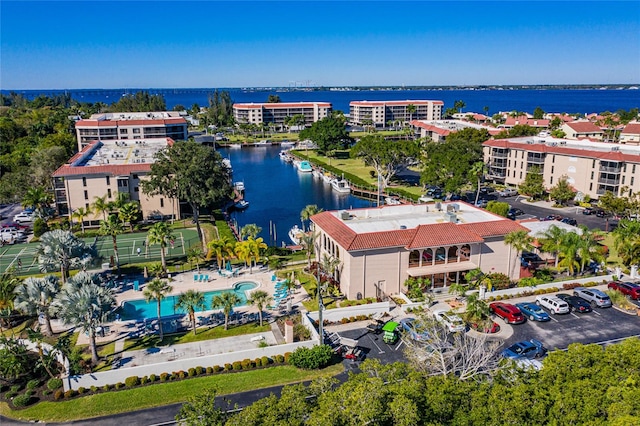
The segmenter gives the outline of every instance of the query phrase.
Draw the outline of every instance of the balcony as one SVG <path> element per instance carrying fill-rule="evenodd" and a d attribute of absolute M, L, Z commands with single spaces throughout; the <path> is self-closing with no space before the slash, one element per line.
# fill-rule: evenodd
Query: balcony
<path fill-rule="evenodd" d="M 610 167 L 612 166 L 606 166 L 600 165 L 599 171 L 602 172 L 612 173 L 616 174 L 620 174 L 622 171 L 622 167 L 620 166 Z"/>
<path fill-rule="evenodd" d="M 527 156 L 527 163 L 539 165 L 541 165 L 545 163 L 545 158 L 544 156 L 540 157 L 532 156 Z"/>
<path fill-rule="evenodd" d="M 507 152 L 509 151 L 492 151 L 491 153 L 491 157 L 494 158 L 507 158 L 509 153 Z"/>
<path fill-rule="evenodd" d="M 617 178 L 609 178 L 599 177 L 598 180 L 598 184 L 609 185 L 615 186 L 619 186 L 620 185 L 620 181 L 619 177 Z"/>

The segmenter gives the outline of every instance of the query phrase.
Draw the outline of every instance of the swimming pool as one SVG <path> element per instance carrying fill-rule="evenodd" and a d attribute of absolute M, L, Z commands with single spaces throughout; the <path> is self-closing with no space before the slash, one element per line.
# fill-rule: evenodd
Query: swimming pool
<path fill-rule="evenodd" d="M 133 320 L 152 319 L 157 318 L 157 302 L 155 299 L 148 302 L 142 299 L 123 301 L 120 311 L 121 319 L 126 320 Z M 235 306 L 245 306 L 247 303 L 247 292 L 257 287 L 257 284 L 253 282 L 238 282 L 233 289 L 225 290 L 220 290 L 204 292 L 206 307 L 204 310 L 209 310 L 213 309 L 211 306 L 212 299 L 216 296 L 228 292 L 233 292 L 240 297 L 241 302 Z M 161 303 L 161 313 L 162 317 L 181 314 L 185 314 L 186 312 L 175 307 L 179 294 L 167 296 Z"/>

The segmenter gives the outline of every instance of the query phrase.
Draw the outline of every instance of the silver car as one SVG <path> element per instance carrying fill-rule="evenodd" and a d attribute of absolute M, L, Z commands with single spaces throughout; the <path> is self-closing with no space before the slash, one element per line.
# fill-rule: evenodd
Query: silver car
<path fill-rule="evenodd" d="M 502 190 L 497 193 L 502 197 L 509 197 L 518 195 L 518 191 L 516 189 L 512 188 L 506 188 Z"/>
<path fill-rule="evenodd" d="M 608 295 L 601 291 L 593 288 L 575 287 L 573 294 L 591 303 L 592 306 L 596 306 L 601 308 L 612 307 L 612 302 Z"/>

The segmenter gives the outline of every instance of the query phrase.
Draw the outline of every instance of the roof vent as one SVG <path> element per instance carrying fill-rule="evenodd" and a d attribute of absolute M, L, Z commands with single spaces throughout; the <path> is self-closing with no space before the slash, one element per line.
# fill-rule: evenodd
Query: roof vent
<path fill-rule="evenodd" d="M 442 211 L 442 206 L 440 202 L 436 202 L 435 204 L 435 208 L 439 211 Z"/>
<path fill-rule="evenodd" d="M 350 215 L 348 211 L 344 210 L 343 210 L 341 211 L 340 212 L 340 218 L 343 220 L 348 220 L 350 219 Z"/>
<path fill-rule="evenodd" d="M 452 223 L 456 223 L 457 221 L 457 215 L 453 212 L 446 212 L 445 215 L 445 220 L 448 222 Z"/>
<path fill-rule="evenodd" d="M 458 212 L 460 209 L 460 207 L 458 203 L 452 203 L 448 205 L 447 206 L 447 212 Z"/>
<path fill-rule="evenodd" d="M 407 228 L 407 226 L 405 225 L 400 225 L 400 229 L 402 230 L 406 230 Z"/>

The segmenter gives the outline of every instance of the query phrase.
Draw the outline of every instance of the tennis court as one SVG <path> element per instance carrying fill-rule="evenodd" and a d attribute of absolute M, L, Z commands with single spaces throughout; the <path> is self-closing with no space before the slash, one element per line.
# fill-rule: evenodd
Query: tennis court
<path fill-rule="evenodd" d="M 117 243 L 120 265 L 161 261 L 160 245 L 151 245 L 146 244 L 147 233 L 132 233 L 117 236 Z M 15 268 L 19 275 L 36 274 L 40 272 L 36 253 L 40 243 L 24 243 L 13 245 L 7 245 L 0 247 L 0 274 L 12 267 Z M 192 246 L 198 244 L 197 230 L 184 228 L 173 231 L 174 238 L 173 243 L 168 244 L 166 248 L 166 259 L 185 257 L 187 250 Z M 95 242 L 99 257 L 97 265 L 109 262 L 114 254 L 112 238 L 108 236 L 102 236 L 82 239 L 90 245 Z"/>

